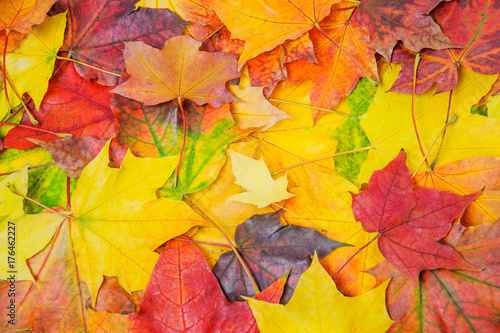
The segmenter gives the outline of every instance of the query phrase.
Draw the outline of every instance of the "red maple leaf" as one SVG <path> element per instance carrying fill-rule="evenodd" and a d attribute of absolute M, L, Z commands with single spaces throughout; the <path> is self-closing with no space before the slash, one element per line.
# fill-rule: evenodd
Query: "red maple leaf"
<path fill-rule="evenodd" d="M 453 248 L 440 242 L 447 234 L 451 228 L 453 219 L 461 215 L 467 206 L 477 197 L 478 193 L 462 196 L 447 192 L 421 188 L 413 188 L 413 182 L 406 164 L 406 153 L 403 151 L 382 170 L 375 171 L 370 179 L 368 187 L 359 194 L 353 194 L 353 201 L 352 208 L 356 220 L 361 221 L 364 230 L 368 232 L 380 232 L 373 240 L 378 239 L 378 246 L 384 257 L 403 273 L 417 282 L 420 271 L 440 268 L 470 270 L 477 270 L 465 260 Z"/>

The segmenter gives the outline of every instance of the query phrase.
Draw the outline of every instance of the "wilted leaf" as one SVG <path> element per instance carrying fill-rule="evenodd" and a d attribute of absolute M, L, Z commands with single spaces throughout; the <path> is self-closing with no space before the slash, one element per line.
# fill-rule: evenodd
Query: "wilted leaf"
<path fill-rule="evenodd" d="M 127 316 L 102 312 L 89 312 L 92 332 L 111 332 L 117 329 L 123 332 L 168 332 L 172 331 L 185 332 L 258 332 L 255 321 L 247 304 L 238 302 L 230 303 L 226 300 L 216 280 L 205 261 L 200 250 L 187 242 L 171 240 L 159 257 L 150 281 L 143 297 L 139 313 Z M 273 292 L 267 297 L 273 298 Z"/>
<path fill-rule="evenodd" d="M 236 59 L 232 55 L 224 53 L 211 53 L 199 51 L 201 44 L 187 35 L 172 38 L 165 42 L 161 51 L 141 42 L 127 42 L 125 48 L 124 55 L 127 71 L 131 76 L 128 80 L 115 88 L 113 92 L 142 102 L 146 105 L 154 105 L 174 99 L 187 98 L 199 105 L 208 103 L 215 108 L 236 100 L 225 88 L 226 82 L 241 75 L 236 71 Z"/>
<path fill-rule="evenodd" d="M 414 178 L 415 185 L 438 190 L 445 191 L 461 195 L 466 195 L 480 191 L 481 193 L 471 204 L 465 211 L 461 219 L 463 225 L 470 225 L 479 224 L 485 222 L 494 222 L 500 218 L 500 157 L 474 157 L 472 158 L 450 163 L 433 169 L 431 173 L 421 173 Z"/>
<path fill-rule="evenodd" d="M 364 231 L 380 233 L 372 241 L 376 239 L 380 250 L 386 259 L 412 280 L 417 282 L 420 271 L 441 268 L 471 270 L 475 269 L 450 247 L 439 242 L 450 231 L 452 219 L 459 217 L 467 206 L 477 197 L 479 193 L 474 193 L 467 196 L 461 196 L 446 192 L 421 188 L 413 189 L 413 181 L 406 165 L 406 154 L 402 152 L 382 170 L 374 172 L 366 189 L 358 194 L 353 194 L 353 212 L 356 220 L 361 221 Z"/>
<path fill-rule="evenodd" d="M 206 0 L 207 4 L 212 8 L 231 32 L 232 37 L 245 41 L 244 51 L 239 60 L 240 67 L 247 61 L 262 53 L 273 49 L 287 40 L 297 38 L 311 29 L 325 17 L 329 14 L 331 6 L 340 0 L 317 0 L 313 2 L 306 0 L 296 0 L 284 2 L 277 0 L 256 1 L 234 0 L 230 2 L 219 0 Z"/>
<path fill-rule="evenodd" d="M 13 90 L 12 84 L 19 94 L 29 93 L 38 109 L 43 97 L 47 90 L 48 82 L 52 74 L 57 53 L 63 42 L 64 30 L 66 26 L 66 15 L 64 13 L 53 17 L 47 17 L 43 23 L 37 26 L 33 27 L 33 32 L 26 36 L 19 44 L 15 51 L 6 55 L 4 65 L 3 58 L 1 61 L 1 67 L 5 67 L 8 79 L 7 89 L 9 98 L 9 103 L 7 103 L 5 93 L 5 83 L 3 79 L 0 94 L 0 118 L 3 118 L 10 110 L 10 108 L 20 104 L 20 100 Z"/>
<path fill-rule="evenodd" d="M 254 216 L 236 228 L 235 241 L 239 252 L 249 268 L 252 275 L 261 290 L 266 288 L 283 275 L 290 271 L 288 281 L 282 299 L 285 303 L 290 299 L 300 276 L 310 266 L 310 257 L 316 250 L 320 259 L 332 251 L 347 244 L 337 242 L 324 236 L 316 230 L 294 225 L 284 225 L 279 222 L 281 210 L 277 212 Z M 255 292 L 249 279 L 243 270 L 233 251 L 222 254 L 213 269 L 228 300 L 237 300 L 241 296 L 254 296 Z"/>
<path fill-rule="evenodd" d="M 261 333 L 288 332 L 352 332 L 381 333 L 386 331 L 393 322 L 390 318 L 385 307 L 385 292 L 387 284 L 378 287 L 362 295 L 352 298 L 346 297 L 336 288 L 335 284 L 319 262 L 316 254 L 311 265 L 301 276 L 294 295 L 287 305 L 272 304 L 247 298 L 249 304 L 257 321 Z"/>
<path fill-rule="evenodd" d="M 49 152 L 59 166 L 71 178 L 78 178 L 87 164 L 96 157 L 106 143 L 106 139 L 102 139 L 98 140 L 93 138 L 85 137 L 70 137 L 47 143 L 40 140 L 32 139 L 27 139 L 42 147 Z"/>
<path fill-rule="evenodd" d="M 445 241 L 463 255 L 465 259 L 481 269 L 481 271 L 451 271 L 442 269 L 422 272 L 419 279 L 419 284 L 411 283 L 407 277 L 394 270 L 390 271 L 390 267 L 385 267 L 386 272 L 393 277 L 387 291 L 387 300 L 388 310 L 392 318 L 398 321 L 391 327 L 390 332 L 452 332 L 462 333 L 474 331 L 479 332 L 494 332 L 500 330 L 500 321 L 498 317 L 500 306 L 500 276 L 498 269 L 500 262 L 500 249 L 498 240 L 500 236 L 500 225 L 498 221 L 494 223 L 487 223 L 466 229 L 459 224 L 456 224 Z"/>
<path fill-rule="evenodd" d="M 353 15 L 352 21 L 367 28 L 369 32 L 372 44 L 378 53 L 382 54 L 390 63 L 392 51 L 398 40 L 402 40 L 404 45 L 412 51 L 417 52 L 424 48 L 439 49 L 443 49 L 458 46 L 451 42 L 449 38 L 444 35 L 440 28 L 428 14 L 443 0 L 404 0 L 389 2 L 382 0 L 362 0 Z"/>
<path fill-rule="evenodd" d="M 122 54 L 124 47 L 123 43 L 133 40 L 139 40 L 155 47 L 161 47 L 167 39 L 181 34 L 186 23 L 175 14 L 166 9 L 153 9 L 143 8 L 134 11 L 134 5 L 138 0 L 123 0 L 118 2 L 111 0 L 96 0 L 91 2 L 75 0 L 59 0 L 54 7 L 52 11 L 57 12 L 69 11 L 68 27 L 66 31 L 64 44 L 61 50 L 67 52 L 68 57 L 103 70 L 118 74 L 113 75 L 79 64 L 75 64 L 77 72 L 88 81 L 95 79 L 101 84 L 112 86 L 118 84 L 119 76 L 123 72 L 124 62 Z"/>

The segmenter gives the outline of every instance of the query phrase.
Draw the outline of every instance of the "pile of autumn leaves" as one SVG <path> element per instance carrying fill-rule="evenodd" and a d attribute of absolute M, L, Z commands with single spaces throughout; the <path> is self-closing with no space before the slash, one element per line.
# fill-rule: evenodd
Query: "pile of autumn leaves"
<path fill-rule="evenodd" d="M 500 6 L 493 0 L 468 1 L 408 0 L 389 3 L 372 0 L 357 2 L 329 0 L 253 1 L 237 0 L 157 1 L 1 0 L 0 45 L 2 70 L 0 114 L 4 122 L 20 123 L 25 127 L 1 126 L 4 149 L 0 154 L 0 171 L 8 174 L 0 181 L 1 271 L 8 272 L 6 238 L 9 220 L 16 224 L 16 326 L 8 324 L 9 280 L 0 283 L 0 321 L 3 331 L 29 329 L 39 332 L 143 332 L 188 331 L 275 332 L 496 331 L 500 329 L 499 217 L 500 157 L 498 90 L 500 23 Z"/>

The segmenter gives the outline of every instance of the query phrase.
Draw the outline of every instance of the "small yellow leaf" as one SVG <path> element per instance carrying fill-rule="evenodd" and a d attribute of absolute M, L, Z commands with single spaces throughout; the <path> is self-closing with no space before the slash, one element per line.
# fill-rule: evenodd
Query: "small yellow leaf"
<path fill-rule="evenodd" d="M 231 92 L 243 102 L 235 102 L 231 103 L 231 112 L 238 127 L 244 129 L 252 127 L 262 127 L 261 131 L 271 127 L 282 119 L 291 117 L 290 115 L 270 104 L 266 99 L 263 94 L 264 87 L 242 87 L 240 83 L 240 86 L 229 85 L 229 91 Z"/>
<path fill-rule="evenodd" d="M 253 204 L 260 208 L 270 205 L 271 203 L 290 198 L 294 195 L 286 191 L 288 182 L 286 174 L 278 179 L 273 180 L 263 158 L 258 161 L 234 151 L 228 150 L 231 158 L 233 172 L 236 178 L 235 184 L 240 185 L 248 191 L 234 195 L 228 199 L 246 203 Z"/>
<path fill-rule="evenodd" d="M 343 332 L 370 333 L 385 332 L 393 323 L 388 314 L 385 305 L 385 294 L 389 281 L 366 293 L 355 297 L 345 297 L 336 287 L 334 282 L 321 265 L 316 254 L 310 267 L 301 277 L 292 299 L 285 305 L 269 303 L 248 298 L 244 298 L 248 301 L 259 327 L 261 333 L 272 332 L 334 332 L 339 333 Z"/>

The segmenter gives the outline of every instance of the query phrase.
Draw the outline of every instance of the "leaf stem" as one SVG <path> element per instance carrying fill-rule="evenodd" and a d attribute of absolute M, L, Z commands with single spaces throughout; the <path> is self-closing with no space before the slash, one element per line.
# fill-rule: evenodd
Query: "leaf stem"
<path fill-rule="evenodd" d="M 221 30 L 226 26 L 223 24 L 217 28 L 211 33 L 201 41 L 201 45 L 202 44 L 205 42 Z"/>
<path fill-rule="evenodd" d="M 236 246 L 232 242 L 225 232 L 218 226 L 216 222 L 209 217 L 199 206 L 186 195 L 184 195 L 183 200 L 185 202 L 197 213 L 203 217 L 207 221 L 213 225 L 223 236 L 226 240 L 234 252 L 247 275 L 253 287 L 256 294 L 258 294 L 260 291 L 257 284 L 252 275 L 248 267 L 243 259 L 240 254 Z"/>
<path fill-rule="evenodd" d="M 14 194 L 19 196 L 40 206 L 54 213 L 64 217 L 67 218 L 73 219 L 73 217 L 69 215 L 67 215 L 52 209 L 35 200 L 21 194 L 15 191 L 15 189 L 11 188 L 13 186 L 9 186 L 12 184 L 9 184 L 8 187 Z"/>
<path fill-rule="evenodd" d="M 196 243 L 210 245 L 216 246 L 223 247 L 227 248 L 232 249 L 231 246 L 223 244 L 217 243 L 213 243 L 200 241 L 194 240 L 188 238 L 174 237 L 173 239 L 181 241 Z"/>
<path fill-rule="evenodd" d="M 24 102 L 22 97 L 18 92 L 17 90 L 8 77 L 9 76 L 5 76 L 4 78 L 6 83 L 8 83 L 18 99 L 19 99 L 26 113 L 27 113 L 30 120 L 33 125 L 38 125 L 38 122 L 33 116 Z M 5 83 L 5 89 L 7 89 L 7 85 Z"/>
<path fill-rule="evenodd" d="M 454 123 L 458 118 L 459 117 L 455 114 L 443 127 L 430 146 L 427 151 L 427 152 L 416 170 L 412 176 L 414 179 L 416 175 L 422 166 L 427 157 L 431 151 L 434 145 L 442 134 L 446 131 L 447 127 Z M 436 162 L 431 163 L 431 170 L 433 169 L 433 165 Z M 436 154 L 436 158 L 434 161 L 438 160 L 437 159 L 438 154 L 439 156 L 439 150 L 437 156 Z M 440 150 L 442 146 L 441 144 L 440 148 Z"/>
<path fill-rule="evenodd" d="M 58 133 L 43 129 L 30 126 L 21 124 L 12 123 L 4 122 L 0 122 L 0 125 L 11 126 L 24 128 L 29 129 L 36 131 L 42 132 L 50 134 L 57 136 L 61 138 L 72 137 L 73 135 L 69 133 Z"/>
<path fill-rule="evenodd" d="M 121 77 L 121 75 L 116 73 L 105 70 L 82 62 L 71 58 L 66 57 L 56 56 L 56 59 L 65 60 L 69 61 L 74 62 L 83 66 L 85 66 L 96 70 L 104 73 L 112 75 L 117 77 Z"/>
<path fill-rule="evenodd" d="M 369 77 L 369 76 L 358 62 L 341 46 L 337 43 L 320 27 L 319 23 L 316 22 L 315 25 L 316 29 L 326 38 L 333 44 L 338 48 L 349 58 L 353 61 L 355 65 L 359 68 L 362 73 L 369 81 L 371 83 L 375 86 L 378 86 L 378 82 Z"/>
<path fill-rule="evenodd" d="M 349 114 L 348 114 L 338 111 L 325 108 L 319 107 L 314 106 L 296 102 L 278 99 L 270 98 L 266 100 L 270 101 L 299 106 L 304 107 L 317 109 L 319 110 L 337 114 L 342 116 L 349 117 L 353 117 Z"/>
<path fill-rule="evenodd" d="M 67 176 L 67 180 L 66 184 L 67 190 L 67 210 L 70 210 L 71 208 L 71 196 L 70 189 L 71 183 L 70 185 L 71 180 L 69 176 Z"/>
<path fill-rule="evenodd" d="M 28 167 L 28 170 L 37 168 L 42 167 L 54 165 L 58 165 L 57 164 L 56 162 L 49 162 L 51 163 L 47 163 L 33 166 Z M 16 171 L 14 171 L 3 173 L 0 174 L 0 177 L 3 176 L 9 175 L 14 173 L 18 171 L 17 169 Z"/>
<path fill-rule="evenodd" d="M 4 88 L 6 100 L 7 107 L 10 112 L 11 109 L 10 101 L 9 99 L 7 86 L 6 73 L 6 56 L 8 44 L 8 38 L 10 30 L 11 29 L 5 29 L 6 33 L 5 44 L 3 52 L 2 72 L 2 73 L 4 80 Z"/>
<path fill-rule="evenodd" d="M 345 266 L 360 252 L 367 247 L 373 242 L 377 239 L 383 234 L 379 233 L 371 240 L 360 248 L 343 264 L 338 271 L 334 274 L 333 279 L 335 279 Z"/>
<path fill-rule="evenodd" d="M 180 108 L 182 116 L 183 122 L 183 141 L 178 163 L 175 172 L 173 181 L 171 185 L 172 188 L 176 188 L 177 186 L 178 181 L 178 177 L 183 157 L 185 148 L 186 138 L 187 127 L 186 118 L 183 106 L 183 102 L 181 97 L 178 97 L 178 101 Z"/>
<path fill-rule="evenodd" d="M 429 164 L 426 158 L 425 157 L 426 155 L 423 148 L 419 135 L 417 128 L 415 114 L 415 99 L 416 91 L 417 71 L 418 65 L 422 56 L 421 55 L 420 53 L 417 53 L 415 58 L 413 74 L 412 94 L 411 105 L 411 112 L 414 129 L 416 136 L 420 149 L 420 150 L 428 169 L 429 169 Z"/>
<path fill-rule="evenodd" d="M 298 167 L 312 163 L 335 157 L 349 154 L 367 150 L 374 148 L 373 146 L 367 146 L 369 147 L 365 147 L 343 152 L 338 153 L 326 156 L 296 164 L 282 169 L 271 173 L 271 177 L 279 173 Z"/>
<path fill-rule="evenodd" d="M 444 142 L 446 131 L 449 121 L 448 122 L 451 107 L 451 103 L 453 94 L 453 88 L 449 93 L 449 97 L 447 113 L 446 120 L 446 124 L 442 133 L 442 138 L 436 155 L 433 161 L 430 166 L 430 169 L 433 170 L 437 162 L 439 156 L 442 150 Z"/>

